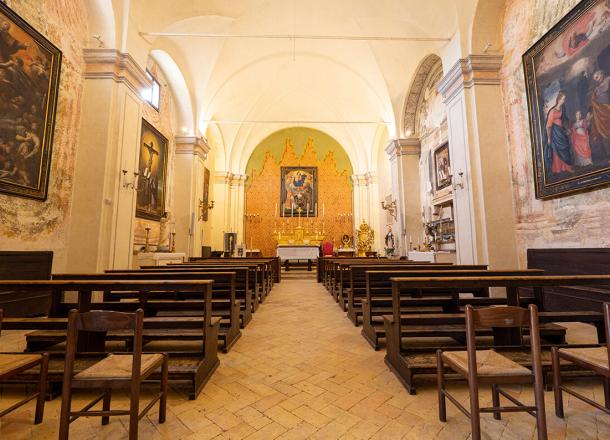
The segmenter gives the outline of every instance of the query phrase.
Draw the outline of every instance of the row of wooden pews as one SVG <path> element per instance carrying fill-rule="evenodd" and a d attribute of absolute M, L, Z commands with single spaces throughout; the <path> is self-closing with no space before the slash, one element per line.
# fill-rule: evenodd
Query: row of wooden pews
<path fill-rule="evenodd" d="M 456 265 L 417 263 L 408 261 L 359 258 L 326 258 L 319 262 L 319 279 L 355 325 L 362 325 L 362 334 L 375 350 L 386 347 L 386 363 L 411 394 L 416 392 L 417 378 L 437 373 L 436 350 L 464 350 L 466 344 L 465 307 L 469 305 L 476 309 L 502 305 L 525 306 L 535 303 L 539 310 L 543 368 L 548 385 L 551 365 L 550 346 L 566 347 L 566 329 L 561 322 L 584 322 L 596 326 L 599 342 L 605 340 L 602 312 L 598 310 L 565 311 L 549 310 L 545 307 L 545 289 L 598 287 L 610 285 L 610 277 L 601 275 L 589 276 L 546 276 L 542 269 L 515 270 L 490 270 L 484 265 Z M 515 332 L 483 328 L 476 331 L 477 344 L 507 352 L 514 361 L 526 366 L 530 363 L 529 347 L 518 346 L 520 340 Z M 527 337 L 529 329 L 523 329 Z"/>
<path fill-rule="evenodd" d="M 40 292 L 50 295 L 50 303 L 44 317 L 4 317 L 3 328 L 7 330 L 26 330 L 26 351 L 30 353 L 49 353 L 48 377 L 50 395 L 58 395 L 63 373 L 69 310 L 84 312 L 97 310 L 133 313 L 141 309 L 144 315 L 142 338 L 144 351 L 169 354 L 169 381 L 187 385 L 189 398 L 196 398 L 219 364 L 218 350 L 228 352 L 238 340 L 260 306 L 266 300 L 280 275 L 275 273 L 275 258 L 241 258 L 200 260 L 160 267 L 147 267 L 136 270 L 110 270 L 103 273 L 84 273 L 54 274 L 51 280 L 0 280 L 0 291 L 11 291 L 18 295 Z M 110 353 L 127 353 L 133 350 L 133 334 L 125 331 L 79 332 L 75 372 L 81 371 Z M 41 373 L 34 368 L 10 378 L 9 382 L 35 382 Z M 157 381 L 158 372 L 150 377 Z"/>

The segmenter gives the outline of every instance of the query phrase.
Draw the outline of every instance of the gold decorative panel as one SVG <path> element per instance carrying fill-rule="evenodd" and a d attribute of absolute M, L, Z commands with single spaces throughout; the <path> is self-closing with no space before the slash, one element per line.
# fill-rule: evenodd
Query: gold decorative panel
<path fill-rule="evenodd" d="M 348 170 L 338 170 L 333 150 L 329 150 L 321 161 L 319 158 L 312 138 L 308 139 L 304 147 L 302 157 L 298 156 L 290 138 L 286 138 L 283 153 L 277 163 L 271 151 L 267 150 L 260 171 L 254 169 L 249 179 L 249 184 L 246 190 L 245 242 L 249 248 L 260 249 L 264 256 L 275 256 L 277 243 L 273 233 L 279 230 L 290 231 L 298 227 L 299 223 L 310 233 L 324 233 L 324 241 L 332 241 L 338 248 L 343 234 L 352 235 L 352 224 L 344 220 L 352 217 L 352 188 Z M 318 167 L 318 217 L 291 218 L 279 216 L 280 202 L 280 182 L 281 168 L 287 166 L 310 167 Z"/>

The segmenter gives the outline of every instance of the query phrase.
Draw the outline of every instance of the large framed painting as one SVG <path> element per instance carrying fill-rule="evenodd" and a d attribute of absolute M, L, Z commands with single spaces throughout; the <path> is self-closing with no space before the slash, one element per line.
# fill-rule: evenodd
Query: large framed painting
<path fill-rule="evenodd" d="M 136 212 L 136 216 L 142 218 L 159 221 L 164 213 L 165 207 L 166 174 L 168 150 L 168 140 L 157 130 L 143 118 L 142 123 L 139 158 Z"/>
<path fill-rule="evenodd" d="M 317 216 L 318 182 L 317 167 L 281 167 L 280 195 L 280 214 L 284 217 L 312 217 Z"/>
<path fill-rule="evenodd" d="M 47 195 L 55 119 L 62 55 L 61 51 L 7 6 L 0 1 L 0 192 L 18 196 L 42 200 L 46 200 Z"/>
<path fill-rule="evenodd" d="M 523 55 L 528 103 L 533 156 L 536 197 L 543 199 L 610 183 L 610 2 L 603 0 L 585 0 L 580 3 Z"/>
<path fill-rule="evenodd" d="M 437 191 L 438 191 L 447 187 L 451 184 L 451 174 L 450 163 L 449 148 L 448 144 L 445 144 L 435 150 L 434 154 L 435 186 Z"/>
<path fill-rule="evenodd" d="M 203 206 L 206 207 L 209 205 L 209 197 L 210 175 L 210 171 L 208 168 L 204 168 L 203 181 L 203 192 L 202 196 Z M 202 214 L 202 221 L 208 221 L 209 217 L 209 209 L 205 209 Z"/>

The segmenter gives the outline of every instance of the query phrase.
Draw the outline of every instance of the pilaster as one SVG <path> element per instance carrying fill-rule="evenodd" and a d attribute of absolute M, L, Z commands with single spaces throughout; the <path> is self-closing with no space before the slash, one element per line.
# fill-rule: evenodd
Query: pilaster
<path fill-rule="evenodd" d="M 504 267 L 516 267 L 518 263 L 517 255 L 509 155 L 502 100 L 500 71 L 502 63 L 502 55 L 471 55 L 458 61 L 447 73 L 439 85 L 439 90 L 443 95 L 447 108 L 450 157 L 454 174 L 463 173 L 462 184 L 454 189 L 454 213 L 456 228 L 456 242 L 458 262 L 465 264 L 471 263 L 488 264 L 493 268 Z"/>

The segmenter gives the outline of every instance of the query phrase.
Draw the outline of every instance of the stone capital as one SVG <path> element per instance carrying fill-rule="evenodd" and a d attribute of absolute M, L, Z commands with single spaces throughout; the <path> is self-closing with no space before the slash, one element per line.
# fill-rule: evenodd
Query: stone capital
<path fill-rule="evenodd" d="M 366 174 L 355 174 L 351 176 L 352 183 L 353 181 L 354 186 L 367 186 L 367 179 Z"/>
<path fill-rule="evenodd" d="M 145 71 L 133 58 L 129 53 L 123 53 L 114 49 L 96 48 L 86 48 L 83 52 L 85 63 L 85 70 L 84 77 L 87 79 L 111 79 L 118 83 L 123 83 L 135 93 L 140 98 L 143 91 L 151 87 L 152 83 Z"/>
<path fill-rule="evenodd" d="M 192 136 L 175 136 L 176 154 L 184 154 L 193 155 L 199 157 L 205 161 L 210 150 L 210 147 L 207 141 L 204 137 Z"/>
<path fill-rule="evenodd" d="M 503 55 L 470 55 L 466 58 L 460 59 L 446 74 L 442 79 L 439 85 L 439 91 L 443 96 L 445 102 L 449 102 L 462 91 L 480 85 L 489 85 L 500 86 L 500 70 L 502 66 Z"/>
<path fill-rule="evenodd" d="M 419 138 L 412 137 L 410 138 L 394 139 L 389 141 L 389 142 L 385 149 L 386 152 L 391 159 L 401 156 L 408 155 L 420 155 L 421 147 Z"/>
<path fill-rule="evenodd" d="M 230 181 L 230 185 L 233 186 L 243 186 L 247 180 L 248 176 L 244 174 L 231 174 Z"/>

